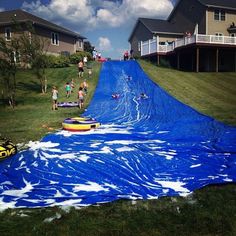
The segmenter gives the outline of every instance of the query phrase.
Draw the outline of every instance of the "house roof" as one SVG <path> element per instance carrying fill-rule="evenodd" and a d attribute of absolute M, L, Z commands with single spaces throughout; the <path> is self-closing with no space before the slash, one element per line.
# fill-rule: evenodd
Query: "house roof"
<path fill-rule="evenodd" d="M 16 9 L 18 10 L 15 10 L 0 12 L 0 25 L 8 25 L 12 23 L 13 19 L 14 19 L 19 22 L 25 22 L 30 21 L 34 24 L 39 25 L 43 27 L 48 28 L 55 31 L 64 33 L 65 34 L 77 37 L 78 38 L 85 39 L 85 37 L 84 37 L 79 34 L 60 26 L 48 21 L 36 16 L 29 13 L 20 9 Z"/>
<path fill-rule="evenodd" d="M 139 18 L 136 23 L 135 27 L 133 29 L 132 33 L 131 33 L 129 38 L 128 40 L 129 42 L 139 22 L 141 22 L 150 32 L 154 33 L 158 33 L 179 35 L 183 35 L 184 30 L 181 30 L 181 27 L 176 24 L 170 23 L 169 21 L 165 20 L 157 19 L 143 18 Z"/>
<path fill-rule="evenodd" d="M 236 0 L 198 0 L 200 3 L 206 6 L 211 7 L 218 7 L 228 9 L 236 9 Z"/>
<path fill-rule="evenodd" d="M 179 34 L 183 34 L 179 26 L 177 28 L 177 24 L 170 23 L 169 21 L 165 20 L 157 19 L 141 18 L 139 19 L 151 32 L 156 33 L 166 33 Z"/>

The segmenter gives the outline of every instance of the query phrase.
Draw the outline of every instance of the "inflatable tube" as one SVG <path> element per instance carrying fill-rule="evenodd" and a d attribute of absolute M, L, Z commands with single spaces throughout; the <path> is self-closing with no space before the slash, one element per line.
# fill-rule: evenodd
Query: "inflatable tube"
<path fill-rule="evenodd" d="M 0 160 L 4 159 L 13 155 L 16 154 L 17 150 L 16 144 L 15 146 L 10 140 L 8 140 L 0 139 Z"/>
<path fill-rule="evenodd" d="M 77 117 L 73 118 L 68 118 L 63 121 L 62 125 L 64 130 L 71 131 L 88 131 L 92 129 L 98 128 L 100 125 L 100 123 L 95 120 L 91 118 L 80 117 Z"/>
<path fill-rule="evenodd" d="M 61 102 L 57 103 L 57 106 L 60 107 L 78 107 L 78 102 Z"/>

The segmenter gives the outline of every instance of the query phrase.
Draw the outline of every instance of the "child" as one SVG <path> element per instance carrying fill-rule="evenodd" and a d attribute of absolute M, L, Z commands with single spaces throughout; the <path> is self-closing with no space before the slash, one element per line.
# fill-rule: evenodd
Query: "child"
<path fill-rule="evenodd" d="M 83 77 L 84 69 L 83 68 L 84 66 L 83 61 L 80 61 L 77 66 L 78 66 L 78 75 L 80 77 L 78 78 Z"/>
<path fill-rule="evenodd" d="M 56 86 L 53 86 L 52 91 L 52 110 L 57 110 L 58 109 L 57 105 L 58 93 L 58 89 L 57 91 Z"/>
<path fill-rule="evenodd" d="M 113 93 L 115 94 L 112 94 L 112 98 L 115 99 L 117 99 L 121 96 L 117 93 Z"/>
<path fill-rule="evenodd" d="M 78 93 L 78 100 L 79 108 L 81 109 L 83 107 L 84 103 L 84 94 L 83 89 L 84 88 L 80 87 Z"/>
<path fill-rule="evenodd" d="M 87 93 L 88 87 L 88 85 L 86 81 L 85 79 L 83 83 L 82 82 L 80 88 L 81 86 L 84 92 L 86 96 Z"/>
<path fill-rule="evenodd" d="M 143 99 L 147 99 L 148 97 L 145 93 L 141 93 L 138 99 L 138 100 Z"/>
<path fill-rule="evenodd" d="M 69 82 L 67 82 L 65 86 L 66 92 L 66 96 L 67 98 L 70 97 L 71 91 L 71 86 Z"/>
<path fill-rule="evenodd" d="M 91 79 L 92 75 L 92 69 L 90 67 L 88 70 L 88 78 Z"/>

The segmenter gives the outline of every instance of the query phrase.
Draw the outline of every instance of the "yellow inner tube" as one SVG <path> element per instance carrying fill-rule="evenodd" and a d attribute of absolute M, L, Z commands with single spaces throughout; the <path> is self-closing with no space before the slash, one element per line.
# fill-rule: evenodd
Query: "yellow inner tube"
<path fill-rule="evenodd" d="M 100 123 L 90 118 L 82 117 L 75 117 L 73 118 L 64 120 L 63 124 L 62 122 L 63 129 L 70 131 L 86 131 L 97 128 L 100 126 Z M 75 121 L 74 123 L 70 123 L 71 120 L 71 122 Z"/>
<path fill-rule="evenodd" d="M 17 150 L 16 145 L 14 145 L 11 141 L 7 140 L 1 140 L 0 143 L 0 160 L 13 155 L 16 154 Z"/>

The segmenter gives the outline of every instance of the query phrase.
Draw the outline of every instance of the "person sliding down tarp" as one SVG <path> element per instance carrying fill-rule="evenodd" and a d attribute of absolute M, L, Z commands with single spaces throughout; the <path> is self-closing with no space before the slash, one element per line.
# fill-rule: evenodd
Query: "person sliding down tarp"
<path fill-rule="evenodd" d="M 92 101 L 83 116 L 93 117 L 102 124 L 100 128 L 84 133 L 70 133 L 66 131 L 62 131 L 45 136 L 41 141 L 30 145 L 29 149 L 21 152 L 12 157 L 10 165 L 2 163 L 0 177 L 0 208 L 12 207 L 39 207 L 67 205 L 81 206 L 103 202 L 108 202 L 123 198 L 130 199 L 149 199 L 164 196 L 187 195 L 193 191 L 209 184 L 236 182 L 236 161 L 235 152 L 236 128 L 227 126 L 201 114 L 173 98 L 149 79 L 136 61 L 115 62 L 109 61 L 102 65 L 99 82 Z M 122 96 L 114 102 L 110 95 L 115 91 L 122 91 Z M 137 100 L 137 94 L 146 93 L 149 97 L 141 102 Z M 131 76 L 133 80 L 127 80 L 127 76 Z"/>

